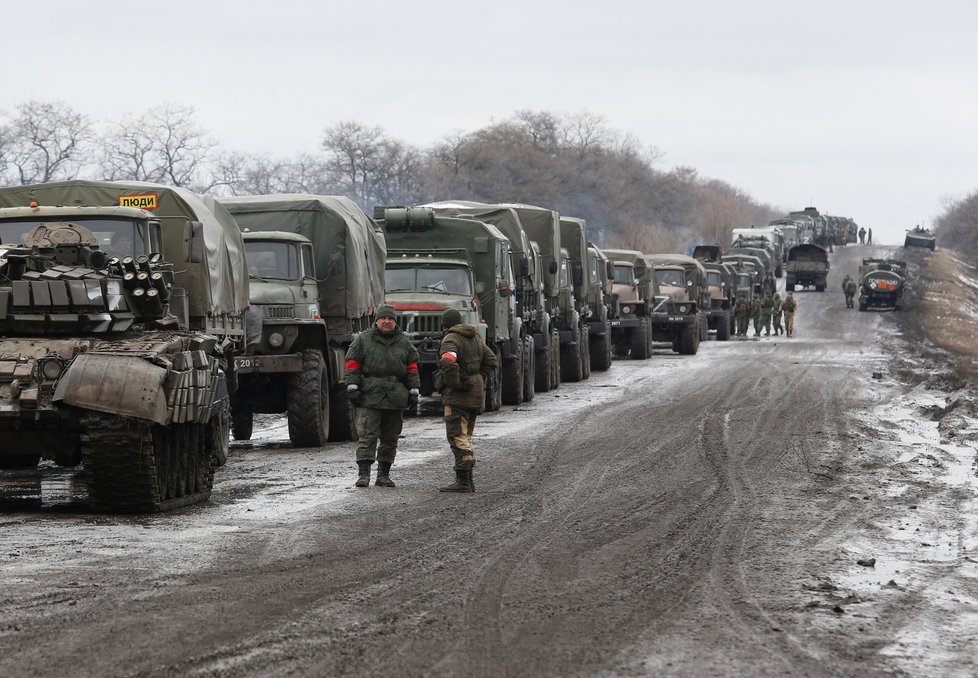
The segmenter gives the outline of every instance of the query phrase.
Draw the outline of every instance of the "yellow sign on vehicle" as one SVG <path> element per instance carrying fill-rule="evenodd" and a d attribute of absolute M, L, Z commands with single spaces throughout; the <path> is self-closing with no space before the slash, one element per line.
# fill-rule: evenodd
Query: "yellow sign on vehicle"
<path fill-rule="evenodd" d="M 133 207 L 146 210 L 153 210 L 157 209 L 159 205 L 158 200 L 158 194 L 154 193 L 149 194 L 127 195 L 119 195 L 119 205 L 126 207 Z"/>

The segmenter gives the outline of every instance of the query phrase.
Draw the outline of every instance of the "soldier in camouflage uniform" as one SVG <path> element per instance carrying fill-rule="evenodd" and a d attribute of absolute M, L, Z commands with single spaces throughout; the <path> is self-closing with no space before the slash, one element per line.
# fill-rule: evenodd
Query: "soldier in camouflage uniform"
<path fill-rule="evenodd" d="M 752 310 L 750 302 L 744 297 L 738 296 L 736 300 L 734 308 L 737 325 L 737 336 L 746 336 L 748 329 Z"/>
<path fill-rule="evenodd" d="M 854 279 L 849 275 L 847 273 L 842 284 L 847 308 L 853 308 L 855 295 L 858 290 L 858 285 Z"/>
<path fill-rule="evenodd" d="M 760 335 L 761 323 L 761 300 L 755 296 L 755 298 L 752 304 L 752 318 L 754 333 L 755 337 Z"/>
<path fill-rule="evenodd" d="M 785 300 L 782 305 L 782 309 L 784 316 L 784 322 L 786 334 L 790 338 L 793 334 L 793 325 L 794 315 L 797 305 L 792 292 L 788 292 Z"/>
<path fill-rule="evenodd" d="M 454 484 L 438 489 L 444 492 L 471 493 L 475 491 L 472 475 L 475 460 L 472 441 L 477 415 L 485 411 L 485 380 L 491 376 L 497 368 L 497 359 L 495 354 L 485 343 L 473 326 L 461 323 L 460 313 L 452 308 L 442 314 L 443 337 L 439 352 L 439 368 L 436 377 L 436 385 L 442 394 L 447 437 L 454 456 L 456 480 Z"/>
<path fill-rule="evenodd" d="M 769 336 L 771 328 L 771 319 L 773 314 L 774 302 L 770 294 L 766 294 L 760 304 L 761 325 L 765 332 L 765 336 Z"/>
<path fill-rule="evenodd" d="M 778 292 L 773 295 L 774 306 L 772 314 L 772 322 L 775 335 L 783 334 L 784 331 L 782 325 L 782 306 L 783 302 Z"/>
<path fill-rule="evenodd" d="M 355 408 L 355 420 L 359 441 L 355 452 L 359 472 L 355 487 L 368 487 L 370 477 L 370 468 L 376 456 L 378 463 L 378 472 L 375 484 L 382 487 L 395 487 L 388 474 L 395 458 L 397 442 L 403 426 L 403 410 L 417 405 L 420 385 L 418 370 L 419 353 L 401 331 L 396 322 L 396 310 L 387 304 L 378 309 L 374 327 L 356 336 L 346 355 L 346 381 L 349 401 Z"/>

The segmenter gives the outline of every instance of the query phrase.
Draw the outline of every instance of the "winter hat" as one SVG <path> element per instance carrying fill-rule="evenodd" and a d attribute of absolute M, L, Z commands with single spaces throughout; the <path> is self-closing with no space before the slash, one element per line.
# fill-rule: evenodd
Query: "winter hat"
<path fill-rule="evenodd" d="M 461 316 L 459 311 L 455 309 L 449 309 L 444 311 L 441 317 L 441 323 L 442 327 L 452 327 L 461 323 L 462 321 Z"/>
<path fill-rule="evenodd" d="M 395 310 L 392 306 L 388 305 L 382 305 L 377 311 L 375 315 L 376 319 L 387 318 L 397 319 L 397 314 Z"/>

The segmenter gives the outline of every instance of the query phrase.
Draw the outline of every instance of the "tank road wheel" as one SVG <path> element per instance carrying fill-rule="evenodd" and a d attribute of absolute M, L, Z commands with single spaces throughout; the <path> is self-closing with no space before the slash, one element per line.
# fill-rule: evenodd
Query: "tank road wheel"
<path fill-rule="evenodd" d="M 685 355 L 693 355 L 697 352 L 699 344 L 699 335 L 697 325 L 686 325 L 683 329 L 679 341 L 679 353 Z"/>
<path fill-rule="evenodd" d="M 252 411 L 245 406 L 241 406 L 240 409 L 237 408 L 233 411 L 231 421 L 231 429 L 234 439 L 244 441 L 251 439 L 253 432 L 253 425 L 254 415 Z"/>
<path fill-rule="evenodd" d="M 355 440 L 355 426 L 352 409 L 349 404 L 346 384 L 338 384 L 332 391 L 329 403 L 330 413 L 328 436 L 328 441 L 344 441 Z"/>
<path fill-rule="evenodd" d="M 581 349 L 579 353 L 582 370 L 583 379 L 588 379 L 591 373 L 590 344 L 590 333 L 586 328 L 581 331 Z"/>
<path fill-rule="evenodd" d="M 524 346 L 523 350 L 524 354 L 523 369 L 523 402 L 531 402 L 535 395 L 535 378 L 536 360 L 534 346 L 534 340 L 532 336 L 526 336 L 523 341 Z"/>
<path fill-rule="evenodd" d="M 329 430 L 329 397 L 324 360 L 320 350 L 307 350 L 302 352 L 303 364 L 302 372 L 289 375 L 287 389 L 287 402 L 289 438 L 295 447 L 320 447 L 327 442 Z"/>
<path fill-rule="evenodd" d="M 535 364 L 535 392 L 546 392 L 552 389 L 552 361 L 555 359 L 552 351 L 552 343 L 549 336 L 547 335 L 544 350 L 539 351 L 535 351 L 536 366 Z"/>
<path fill-rule="evenodd" d="M 485 412 L 498 411 L 502 405 L 502 380 L 501 369 L 495 370 L 490 378 L 486 380 L 485 387 Z M 498 349 L 492 349 L 496 356 L 497 364 L 502 364 L 502 357 Z"/>
<path fill-rule="evenodd" d="M 717 319 L 717 324 L 716 341 L 728 341 L 730 337 L 730 329 L 731 325 L 730 320 L 730 314 L 728 310 L 721 317 Z"/>
<path fill-rule="evenodd" d="M 632 359 L 641 360 L 648 359 L 651 353 L 650 348 L 650 330 L 649 323 L 643 318 L 639 325 L 632 329 L 630 349 L 630 355 Z"/>
<path fill-rule="evenodd" d="M 87 413 L 81 420 L 85 430 L 81 435 L 82 455 L 89 495 L 89 502 L 93 510 L 123 513 L 165 511 L 206 500 L 210 496 L 216 463 L 215 444 L 220 436 L 227 440 L 229 419 L 216 414 L 209 424 L 185 423 L 162 426 L 130 418 L 99 413 Z"/>
<path fill-rule="evenodd" d="M 524 389 L 523 379 L 524 371 L 524 354 L 523 349 L 524 343 L 520 340 L 516 340 L 517 351 L 510 358 L 503 357 L 500 367 L 502 384 L 502 404 L 517 405 L 523 401 Z"/>
<path fill-rule="evenodd" d="M 580 331 L 577 331 L 576 336 L 572 335 L 572 340 L 570 344 L 559 345 L 560 365 L 560 377 L 561 381 L 570 382 L 580 382 L 583 378 L 581 351 L 582 347 Z"/>

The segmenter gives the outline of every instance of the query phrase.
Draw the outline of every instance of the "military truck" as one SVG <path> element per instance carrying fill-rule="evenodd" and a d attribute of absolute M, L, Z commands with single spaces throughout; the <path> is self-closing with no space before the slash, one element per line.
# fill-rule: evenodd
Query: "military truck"
<path fill-rule="evenodd" d="M 591 314 L 588 320 L 588 326 L 590 338 L 590 366 L 592 370 L 605 371 L 611 367 L 612 357 L 611 319 L 617 315 L 617 308 L 613 299 L 614 268 L 608 257 L 598 246 L 588 242 L 588 304 Z"/>
<path fill-rule="evenodd" d="M 858 307 L 860 311 L 865 311 L 870 308 L 891 308 L 899 311 L 902 307 L 907 268 L 904 261 L 899 260 L 868 258 L 863 259 L 862 264 L 858 271 L 860 285 Z"/>
<path fill-rule="evenodd" d="M 693 257 L 700 261 L 706 270 L 707 282 L 710 300 L 710 308 L 708 312 L 708 328 L 715 331 L 717 341 L 728 341 L 735 328 L 735 319 L 733 309 L 737 294 L 737 276 L 733 265 L 722 263 L 720 247 L 715 245 L 699 245 L 694 248 Z"/>
<path fill-rule="evenodd" d="M 769 225 L 765 227 L 752 226 L 748 228 L 741 228 L 733 229 L 732 233 L 733 237 L 731 247 L 759 247 L 771 250 L 774 267 L 773 275 L 778 278 L 782 277 L 787 248 L 784 233 L 778 225 Z"/>
<path fill-rule="evenodd" d="M 692 257 L 679 254 L 653 254 L 648 256 L 654 267 L 658 291 L 650 317 L 653 340 L 670 342 L 674 352 L 692 356 L 697 352 L 700 342 L 706 339 L 708 331 L 707 317 L 710 307 L 706 271 L 701 262 Z"/>
<path fill-rule="evenodd" d="M 597 249 L 588 240 L 586 220 L 561 215 L 559 220 L 562 248 L 569 256 L 571 289 L 562 287 L 562 294 L 569 294 L 571 298 L 561 301 L 562 314 L 572 307 L 576 310 L 579 320 L 579 369 L 575 366 L 571 355 L 574 338 L 566 342 L 562 340 L 562 381 L 578 381 L 589 377 L 592 369 L 607 369 L 610 365 L 610 342 L 608 320 L 608 307 L 604 295 L 604 286 L 597 265 Z M 607 355 L 609 362 L 598 361 L 600 366 L 592 365 L 592 345 L 597 345 L 597 356 Z M 566 317 L 561 324 L 567 326 L 573 322 L 573 317 Z M 607 264 L 603 272 L 607 281 Z"/>
<path fill-rule="evenodd" d="M 248 288 L 241 235 L 229 213 L 213 201 L 182 189 L 147 183 L 71 181 L 0 189 L 0 347 L 0 441 L 0 468 L 33 467 L 43 458 L 65 467 L 83 466 L 91 506 L 97 511 L 143 512 L 167 510 L 206 500 L 211 494 L 214 468 L 227 458 L 230 391 L 234 385 L 233 357 L 244 348 Z"/>
<path fill-rule="evenodd" d="M 611 328 L 613 353 L 619 356 L 629 356 L 633 359 L 644 360 L 651 356 L 652 349 L 651 306 L 658 293 L 652 264 L 648 256 L 637 250 L 607 249 L 603 252 L 610 260 L 613 268 Z"/>
<path fill-rule="evenodd" d="M 755 256 L 744 253 L 741 249 L 740 253 L 723 254 L 720 262 L 729 264 L 739 271 L 746 271 L 750 273 L 754 288 L 753 292 L 755 296 L 774 292 L 776 288 L 774 280 L 770 275 L 765 262 Z"/>
<path fill-rule="evenodd" d="M 905 247 L 918 247 L 927 248 L 933 251 L 936 246 L 936 235 L 930 230 L 919 225 L 911 229 L 907 230 L 905 238 Z"/>
<path fill-rule="evenodd" d="M 452 216 L 467 215 L 496 227 L 509 239 L 512 251 L 512 264 L 516 285 L 515 294 L 517 315 L 521 320 L 522 331 L 533 340 L 533 351 L 510 355 L 504 352 L 503 360 L 529 361 L 534 380 L 524 380 L 524 401 L 532 400 L 536 391 L 548 391 L 558 386 L 560 379 L 560 342 L 556 320 L 551 316 L 544 291 L 544 265 L 539 246 L 535 246 L 524 229 L 519 214 L 511 207 L 468 201 L 445 201 L 422 205 L 431 208 L 437 213 Z M 555 276 L 559 269 L 556 261 L 550 261 L 553 271 L 548 275 Z"/>
<path fill-rule="evenodd" d="M 220 198 L 243 231 L 251 286 L 250 326 L 260 339 L 249 344 L 247 352 L 235 358 L 239 387 L 232 398 L 233 434 L 238 441 L 251 438 L 254 413 L 286 413 L 290 440 L 297 447 L 320 447 L 329 440 L 349 440 L 355 436 L 345 383 L 345 353 L 356 334 L 371 327 L 375 310 L 384 303 L 384 270 L 385 248 L 383 231 L 347 197 L 290 194 Z"/>
<path fill-rule="evenodd" d="M 824 248 L 816 244 L 806 243 L 791 248 L 788 253 L 788 259 L 786 267 L 785 290 L 794 291 L 797 286 L 812 287 L 818 292 L 824 291 L 829 267 L 828 255 Z"/>
<path fill-rule="evenodd" d="M 469 216 L 450 217 L 426 207 L 394 207 L 376 206 L 373 216 L 386 232 L 388 248 L 386 271 L 386 300 L 399 311 L 401 328 L 418 349 L 420 356 L 419 371 L 422 395 L 431 396 L 434 391 L 434 375 L 437 370 L 441 337 L 441 314 L 448 309 L 458 310 L 464 322 L 475 326 L 487 345 L 495 351 L 501 368 L 486 383 L 486 410 L 495 411 L 503 404 L 523 403 L 525 379 L 533 379 L 530 362 L 521 357 L 533 351 L 533 338 L 524 333 L 513 293 L 515 287 L 510 242 L 496 227 Z"/>

